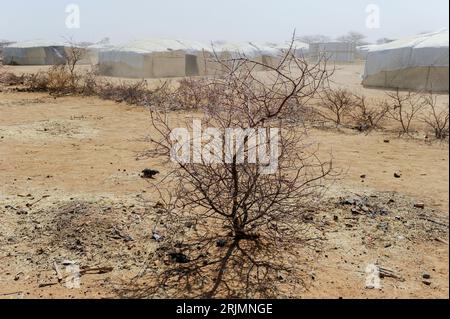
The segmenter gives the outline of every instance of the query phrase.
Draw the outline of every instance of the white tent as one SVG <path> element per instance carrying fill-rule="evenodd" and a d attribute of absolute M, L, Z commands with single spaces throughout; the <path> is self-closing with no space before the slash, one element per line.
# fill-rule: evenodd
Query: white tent
<path fill-rule="evenodd" d="M 87 55 L 86 61 L 90 64 L 95 65 L 99 64 L 99 58 L 100 52 L 107 51 L 113 48 L 113 46 L 108 44 L 103 44 L 99 43 L 101 44 L 94 44 L 86 47 L 86 57 Z"/>
<path fill-rule="evenodd" d="M 356 49 L 356 54 L 355 56 L 357 59 L 366 60 L 368 55 L 369 51 L 377 46 L 376 44 L 366 44 L 368 45 L 357 46 Z"/>
<path fill-rule="evenodd" d="M 322 60 L 333 62 L 353 62 L 355 58 L 356 46 L 354 43 L 346 42 L 327 42 L 323 43 L 311 43 L 310 48 L 309 54 L 311 59 L 315 61 Z"/>
<path fill-rule="evenodd" d="M 175 40 L 152 39 L 148 40 L 136 41 L 123 46 L 119 46 L 99 52 L 99 63 L 100 73 L 104 75 L 137 78 L 151 78 L 180 77 L 194 75 L 201 75 L 199 63 L 199 56 L 201 56 L 206 46 L 198 42 Z"/>
<path fill-rule="evenodd" d="M 65 43 L 51 42 L 40 40 L 33 40 L 35 41 L 30 41 L 11 44 L 3 48 L 3 64 L 28 65 L 48 65 L 61 64 L 65 62 Z"/>
<path fill-rule="evenodd" d="M 368 53 L 363 80 L 363 85 L 370 87 L 380 87 L 419 90 L 449 91 L 449 33 L 447 28 L 437 32 L 419 35 L 398 40 L 388 43 L 371 47 Z"/>

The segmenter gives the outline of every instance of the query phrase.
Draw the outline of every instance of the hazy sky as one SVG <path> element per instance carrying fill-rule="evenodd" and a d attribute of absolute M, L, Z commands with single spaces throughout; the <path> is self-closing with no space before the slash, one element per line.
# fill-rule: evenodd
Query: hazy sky
<path fill-rule="evenodd" d="M 315 34 L 323 34 L 333 37 L 339 36 L 354 29 L 367 35 L 370 42 L 383 37 L 395 38 L 448 27 L 449 21 L 449 0 L 255 0 L 71 0 L 41 0 L 37 1 L 23 0 L 0 0 L 0 39 L 19 40 L 27 40 L 39 38 L 51 40 L 60 40 L 64 37 L 71 37 L 77 41 L 97 41 L 104 37 L 110 37 L 113 42 L 117 43 L 134 39 L 154 37 L 163 38 L 175 38 L 204 41 L 220 39 L 234 41 L 280 41 L 289 39 L 295 28 L 298 35 Z M 80 29 L 70 29 L 66 27 L 66 6 L 73 3 L 80 7 Z M 380 28 L 370 29 L 366 27 L 366 8 L 367 4 L 377 4 L 380 10 Z"/>

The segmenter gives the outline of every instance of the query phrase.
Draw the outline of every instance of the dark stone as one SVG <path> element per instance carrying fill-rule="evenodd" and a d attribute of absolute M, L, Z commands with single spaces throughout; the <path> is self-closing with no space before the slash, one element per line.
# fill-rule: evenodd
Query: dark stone
<path fill-rule="evenodd" d="M 154 179 L 154 176 L 160 173 L 158 172 L 160 171 L 149 169 L 144 169 L 142 172 L 142 173 L 141 177 L 145 179 Z"/>
<path fill-rule="evenodd" d="M 178 263 L 187 263 L 189 262 L 189 258 L 184 254 L 180 253 L 169 253 L 169 257 L 170 256 L 172 261 Z"/>
<path fill-rule="evenodd" d="M 428 286 L 432 285 L 431 284 L 431 281 L 427 279 L 423 279 L 425 280 L 422 280 L 422 283 Z"/>
<path fill-rule="evenodd" d="M 219 239 L 218 241 L 217 239 L 216 246 L 222 248 L 226 246 L 227 242 L 227 240 L 223 239 Z"/>
<path fill-rule="evenodd" d="M 424 274 L 423 272 L 422 278 L 425 279 L 431 279 L 431 275 L 430 274 L 425 272 Z"/>
<path fill-rule="evenodd" d="M 414 204 L 415 209 L 416 208 L 423 209 L 425 208 L 425 204 L 423 203 L 418 203 Z"/>
<path fill-rule="evenodd" d="M 402 177 L 401 173 L 396 172 L 395 174 L 394 172 L 394 177 L 397 178 L 401 178 Z"/>

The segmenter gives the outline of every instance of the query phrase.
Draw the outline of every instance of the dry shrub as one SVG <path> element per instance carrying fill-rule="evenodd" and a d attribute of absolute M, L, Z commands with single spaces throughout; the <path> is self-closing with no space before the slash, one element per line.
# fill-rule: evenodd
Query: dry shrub
<path fill-rule="evenodd" d="M 355 103 L 354 98 L 352 93 L 346 89 L 329 89 L 324 91 L 320 96 L 321 102 L 321 110 L 318 111 L 318 114 L 324 119 L 333 123 L 337 126 L 343 125 L 343 120 L 349 115 L 351 108 Z"/>
<path fill-rule="evenodd" d="M 49 85 L 48 87 L 49 82 L 48 73 L 46 72 L 36 72 L 38 73 L 34 73 L 25 75 L 24 81 L 24 85 L 26 90 L 32 92 L 48 92 L 49 90 Z"/>
<path fill-rule="evenodd" d="M 107 82 L 98 87 L 97 92 L 100 98 L 108 100 L 112 100 L 119 103 L 124 102 L 131 105 L 146 105 L 153 92 L 147 88 L 147 82 L 144 80 L 140 80 L 142 81 L 126 83 L 128 82 L 121 82 L 117 85 L 110 82 Z"/>
<path fill-rule="evenodd" d="M 402 134 L 410 135 L 412 128 L 412 123 L 415 118 L 425 105 L 419 93 L 412 92 L 402 93 L 397 89 L 395 92 L 387 92 L 388 100 L 384 102 L 385 108 L 387 109 L 387 113 L 390 118 L 400 124 L 401 128 L 399 135 L 404 135 Z"/>
<path fill-rule="evenodd" d="M 22 85 L 24 82 L 24 75 L 18 76 L 13 73 L 9 72 L 0 72 L 0 84 L 1 84 L 5 86 L 13 86 Z"/>
<path fill-rule="evenodd" d="M 381 128 L 382 121 L 384 120 L 386 115 L 388 111 L 386 104 L 374 101 L 370 101 L 363 95 L 356 95 L 355 93 L 354 98 L 353 108 L 351 109 L 350 116 L 359 131 L 369 131 L 373 129 Z"/>
<path fill-rule="evenodd" d="M 430 95 L 423 97 L 424 104 L 428 114 L 423 116 L 422 120 L 427 126 L 433 130 L 434 136 L 438 139 L 446 139 L 449 134 L 449 107 L 448 105 L 439 111 L 439 107 L 437 105 L 437 97 L 430 93 Z"/>
<path fill-rule="evenodd" d="M 281 278 L 287 277 L 301 287 L 302 270 L 298 266 L 298 249 L 308 250 L 320 244 L 321 235 L 310 215 L 311 211 L 324 186 L 324 180 L 331 172 L 331 162 L 321 162 L 312 146 L 304 141 L 304 131 L 285 124 L 285 120 L 294 111 L 295 106 L 303 105 L 318 93 L 328 76 L 325 63 L 309 65 L 307 61 L 297 59 L 290 49 L 278 67 L 264 66 L 273 71 L 267 84 L 258 80 L 251 71 L 262 64 L 244 57 L 235 59 L 233 68 L 228 63 L 221 66 L 229 71 L 224 77 L 209 79 L 200 99 L 202 106 L 202 125 L 206 128 L 215 128 L 222 133 L 220 138 L 224 146 L 224 131 L 230 128 L 254 129 L 261 134 L 278 128 L 279 144 L 278 167 L 271 173 L 263 173 L 267 168 L 260 158 L 256 164 L 246 160 L 241 162 L 236 152 L 221 159 L 222 147 L 212 163 L 204 152 L 199 162 L 177 162 L 163 180 L 154 184 L 156 192 L 160 194 L 157 206 L 162 220 L 155 229 L 162 237 L 158 236 L 158 248 L 149 263 L 148 287 L 137 292 L 137 296 L 196 297 L 273 297 L 277 295 Z M 152 124 L 159 133 L 151 137 L 156 147 L 155 153 L 169 160 L 174 149 L 178 150 L 177 141 L 171 137 L 172 128 L 169 114 L 171 99 L 161 100 L 151 106 Z M 260 145 L 251 143 L 249 137 L 243 139 L 238 147 L 243 150 L 245 158 Z M 187 129 L 192 128 L 191 121 L 176 124 Z M 299 75 L 293 75 L 290 71 L 291 65 L 299 69 Z M 268 139 L 257 140 L 265 148 L 269 146 Z M 188 143 L 196 142 L 194 137 Z"/>

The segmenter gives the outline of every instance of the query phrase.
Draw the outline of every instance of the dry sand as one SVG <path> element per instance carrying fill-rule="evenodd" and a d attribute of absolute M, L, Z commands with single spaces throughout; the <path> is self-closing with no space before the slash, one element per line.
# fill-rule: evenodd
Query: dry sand
<path fill-rule="evenodd" d="M 149 167 L 165 172 L 168 168 L 162 163 L 139 156 L 149 149 L 148 137 L 152 134 L 147 110 L 94 98 L 71 97 L 54 99 L 46 94 L 24 93 L 0 93 L 0 298 L 35 297 L 104 297 L 115 296 L 113 288 L 137 274 L 154 247 L 151 241 L 151 225 L 154 219 L 142 203 L 154 200 L 156 195 L 149 193 L 149 185 L 138 176 L 142 169 Z M 316 256 L 317 263 L 311 266 L 310 290 L 298 290 L 290 296 L 315 298 L 334 297 L 354 298 L 449 297 L 448 276 L 448 228 L 449 190 L 449 156 L 447 143 L 401 138 L 393 133 L 372 132 L 368 135 L 347 131 L 312 129 L 309 138 L 317 142 L 323 158 L 332 154 L 336 168 L 342 171 L 340 178 L 327 194 L 331 201 L 348 194 L 387 196 L 398 197 L 399 205 L 389 217 L 378 216 L 374 220 L 361 218 L 350 228 L 347 222 L 333 223 L 333 215 L 338 215 L 340 221 L 348 218 L 349 208 L 337 206 L 325 206 L 322 213 L 327 221 L 328 241 L 324 252 Z M 109 203 L 124 214 L 112 214 L 116 223 L 135 236 L 133 244 L 112 241 L 105 250 L 122 263 L 111 273 L 82 276 L 82 288 L 70 290 L 60 285 L 39 288 L 40 283 L 54 281 L 53 258 L 76 258 L 77 254 L 68 249 L 59 251 L 38 230 L 56 222 L 40 216 L 43 212 L 76 202 L 87 202 L 97 207 L 106 207 Z M 384 91 L 361 88 L 359 81 L 362 64 L 339 66 L 335 76 L 336 85 L 344 86 L 372 97 L 383 97 Z M 364 290 L 365 279 L 364 270 L 367 264 L 378 262 L 402 274 L 404 281 L 388 278 L 382 280 L 383 290 Z M 411 227 L 395 228 L 399 220 L 395 217 L 416 219 L 422 212 L 412 207 L 415 202 L 423 202 L 431 219 L 442 221 L 443 227 L 431 223 L 413 222 Z M 371 229 L 384 222 L 394 225 L 390 234 L 372 235 Z M 423 272 L 431 273 L 431 285 L 425 285 L 422 281 Z M 90 260 L 97 266 L 106 259 L 93 256 Z M 34 67 L 18 67 L 14 72 L 29 72 Z M 394 172 L 402 172 L 402 179 L 394 178 Z M 135 224 L 126 222 L 137 217 L 141 221 Z M 189 117 L 189 113 L 176 113 L 177 117 Z M 87 262 L 82 252 L 78 252 L 81 262 Z M 440 97 L 444 102 L 449 97 L 445 95 Z M 100 247 L 97 254 L 105 253 Z M 30 223 L 38 226 L 29 229 Z M 374 242 L 367 244 L 367 238 Z"/>

